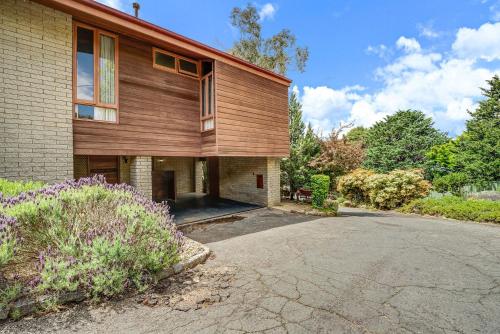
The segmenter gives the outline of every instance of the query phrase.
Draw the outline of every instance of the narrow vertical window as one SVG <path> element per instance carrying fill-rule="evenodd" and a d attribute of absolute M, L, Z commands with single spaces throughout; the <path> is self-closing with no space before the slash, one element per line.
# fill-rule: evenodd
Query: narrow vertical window
<path fill-rule="evenodd" d="M 94 31 L 80 27 L 77 27 L 77 48 L 76 53 L 77 75 L 77 99 L 81 100 L 90 101 L 94 101 Z"/>
<path fill-rule="evenodd" d="M 118 91 L 117 36 L 102 31 L 98 29 L 77 24 L 75 31 L 75 43 L 76 47 L 74 60 L 76 69 L 74 78 L 75 92 L 74 98 L 75 102 L 74 110 L 76 118 L 82 119 L 113 122 L 117 122 Z"/>
<path fill-rule="evenodd" d="M 200 88 L 201 92 L 200 96 L 201 100 L 201 127 L 202 131 L 206 131 L 214 129 L 214 99 L 213 74 L 211 73 L 207 74 L 202 78 Z"/>

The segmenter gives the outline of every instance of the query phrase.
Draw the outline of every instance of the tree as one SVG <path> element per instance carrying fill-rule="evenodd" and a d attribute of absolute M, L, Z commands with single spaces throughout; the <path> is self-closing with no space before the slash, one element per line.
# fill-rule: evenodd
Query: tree
<path fill-rule="evenodd" d="M 296 93 L 292 92 L 290 96 L 289 103 L 289 127 L 290 145 L 294 146 L 298 145 L 300 141 L 303 137 L 305 132 L 305 125 L 302 119 L 303 114 L 302 111 L 302 106 L 299 102 Z"/>
<path fill-rule="evenodd" d="M 456 158 L 459 169 L 468 175 L 471 180 L 475 183 L 482 183 L 500 180 L 500 79 L 496 74 L 492 79 L 487 81 L 489 88 L 481 88 L 486 99 L 480 102 L 478 108 L 473 112 L 469 112 L 472 118 L 466 122 L 466 129 L 457 143 L 457 151 Z"/>
<path fill-rule="evenodd" d="M 351 141 L 341 137 L 341 133 L 347 128 L 352 125 L 348 124 L 333 130 L 329 136 L 329 137 L 320 141 L 321 149 L 321 154 L 311 162 L 311 166 L 323 173 L 328 174 L 332 181 L 332 186 L 335 187 L 335 179 L 339 176 L 343 175 L 359 167 L 363 161 L 364 155 L 364 150 L 360 141 Z"/>
<path fill-rule="evenodd" d="M 437 177 L 443 176 L 447 174 L 451 173 L 457 170 L 457 157 L 458 149 L 457 144 L 460 140 L 460 137 L 455 140 L 451 140 L 443 144 L 436 145 L 430 148 L 430 150 L 425 154 L 426 158 L 425 169 L 426 173 L 426 177 L 431 180 Z"/>
<path fill-rule="evenodd" d="M 447 136 L 435 128 L 432 119 L 425 116 L 424 112 L 413 110 L 401 110 L 393 115 L 387 117 L 382 121 L 376 123 L 368 132 L 366 138 L 366 156 L 363 166 L 380 172 L 388 172 L 397 169 L 422 168 L 425 166 L 425 155 L 428 150 L 435 145 L 442 144 L 447 141 Z"/>
<path fill-rule="evenodd" d="M 346 133 L 345 137 L 348 141 L 361 143 L 363 147 L 365 146 L 368 129 L 361 126 L 358 126 L 351 129 Z"/>
<path fill-rule="evenodd" d="M 236 7 L 232 9 L 230 17 L 232 26 L 238 29 L 240 33 L 240 38 L 228 52 L 247 61 L 280 74 L 285 75 L 292 64 L 294 63 L 299 71 L 303 72 L 309 55 L 307 47 L 300 47 L 296 46 L 296 36 L 288 29 L 284 29 L 269 38 L 264 38 L 261 33 L 262 29 L 258 12 L 256 7 L 249 3 L 246 8 L 242 8 Z"/>
<path fill-rule="evenodd" d="M 292 93 L 289 99 L 289 125 L 290 147 L 290 156 L 281 160 L 281 183 L 289 187 L 292 200 L 294 192 L 299 188 L 304 186 L 309 183 L 311 176 L 316 172 L 309 166 L 309 162 L 319 153 L 319 143 L 310 125 L 306 128 L 302 118 L 302 106 L 299 102 L 295 93 Z"/>

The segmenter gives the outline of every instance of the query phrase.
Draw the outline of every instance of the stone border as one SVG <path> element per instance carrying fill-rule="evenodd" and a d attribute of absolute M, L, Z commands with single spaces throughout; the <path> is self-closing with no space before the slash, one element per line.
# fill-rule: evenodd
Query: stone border
<path fill-rule="evenodd" d="M 33 314 L 42 309 L 42 305 L 46 302 L 51 301 L 57 301 L 60 305 L 72 302 L 80 302 L 86 299 L 86 295 L 81 291 L 76 291 L 63 293 L 58 296 L 48 295 L 38 296 L 34 298 L 30 296 L 22 297 L 4 308 L 0 310 L 0 320 L 4 320 L 8 318 L 17 319 L 28 315 Z M 159 281 L 180 273 L 186 270 L 196 267 L 197 265 L 206 261 L 210 255 L 210 249 L 203 244 L 190 240 L 193 242 L 198 244 L 201 251 L 187 259 L 181 261 L 173 266 L 162 271 L 154 277 Z"/>

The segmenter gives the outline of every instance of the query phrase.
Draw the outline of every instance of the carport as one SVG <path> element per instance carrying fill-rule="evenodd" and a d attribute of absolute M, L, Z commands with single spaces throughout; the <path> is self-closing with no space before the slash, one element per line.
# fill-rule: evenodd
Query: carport
<path fill-rule="evenodd" d="M 260 208 L 261 206 L 253 204 L 245 203 L 227 199 L 215 197 L 202 193 L 186 193 L 178 195 L 178 196 L 175 202 L 169 202 L 171 208 L 171 212 L 174 216 L 176 225 L 183 224 L 215 218 Z"/>

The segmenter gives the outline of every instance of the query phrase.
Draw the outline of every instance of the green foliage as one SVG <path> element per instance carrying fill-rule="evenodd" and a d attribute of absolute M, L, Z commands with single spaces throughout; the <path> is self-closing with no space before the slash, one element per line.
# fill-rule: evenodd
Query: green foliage
<path fill-rule="evenodd" d="M 372 171 L 363 169 L 356 169 L 350 173 L 343 176 L 338 179 L 337 186 L 337 190 L 348 200 L 350 204 L 354 204 L 369 203 L 368 189 L 366 187 L 366 179 L 374 174 Z"/>
<path fill-rule="evenodd" d="M 11 181 L 4 179 L 0 179 L 0 192 L 2 196 L 7 197 L 16 196 L 21 193 L 30 191 L 38 189 L 44 186 L 43 182 L 26 181 L 28 182 L 16 181 Z"/>
<path fill-rule="evenodd" d="M 302 106 L 298 101 L 296 95 L 292 92 L 289 102 L 289 123 L 290 145 L 290 156 L 281 160 L 281 183 L 290 187 L 291 196 L 299 188 L 305 186 L 310 183 L 310 177 L 317 172 L 309 165 L 310 161 L 319 154 L 320 148 L 319 141 L 309 124 L 306 128 L 302 118 Z"/>
<path fill-rule="evenodd" d="M 339 202 L 333 199 L 328 198 L 324 200 L 323 205 L 323 211 L 328 213 L 331 214 L 337 215 L 338 213 Z"/>
<path fill-rule="evenodd" d="M 22 291 L 22 284 L 18 282 L 14 282 L 14 283 L 8 285 L 3 289 L 0 292 L 0 309 L 1 309 L 5 307 L 12 301 L 16 300 L 21 293 Z"/>
<path fill-rule="evenodd" d="M 395 170 L 387 174 L 376 174 L 368 170 L 359 169 L 339 178 L 337 190 L 353 204 L 357 205 L 362 204 L 369 204 L 377 208 L 384 209 L 392 209 L 400 206 L 414 199 L 426 196 L 429 192 L 430 186 L 429 182 L 425 181 L 420 170 Z"/>
<path fill-rule="evenodd" d="M 464 173 L 458 172 L 454 172 L 456 173 L 451 173 L 444 176 L 435 178 L 432 183 L 434 190 L 441 193 L 445 193 L 449 192 L 457 196 L 461 195 L 461 189 L 465 186 L 470 183 L 469 177 Z"/>
<path fill-rule="evenodd" d="M 326 175 L 313 175 L 311 178 L 312 202 L 312 206 L 315 208 L 322 208 L 325 200 L 327 199 L 330 185 L 330 177 Z"/>
<path fill-rule="evenodd" d="M 495 75 L 492 79 L 487 81 L 489 86 L 487 89 L 482 89 L 486 99 L 480 102 L 479 106 L 475 111 L 470 113 L 471 119 L 467 121 L 465 131 L 457 143 L 457 151 L 456 160 L 460 170 L 467 174 L 474 184 L 480 184 L 500 180 L 500 78 Z"/>
<path fill-rule="evenodd" d="M 232 26 L 238 29 L 240 33 L 240 39 L 233 46 L 229 52 L 234 55 L 252 63 L 280 74 L 285 75 L 289 68 L 294 63 L 299 71 L 303 72 L 310 53 L 307 48 L 299 47 L 296 46 L 296 36 L 288 29 L 284 29 L 269 38 L 264 38 L 261 32 L 262 30 L 260 18 L 256 7 L 249 3 L 246 8 L 233 7 L 230 17 Z"/>
<path fill-rule="evenodd" d="M 368 191 L 371 204 L 376 208 L 385 209 L 393 209 L 405 204 L 416 198 L 420 198 L 425 196 L 429 193 L 430 187 L 430 183 L 424 180 L 421 170 L 394 170 L 387 174 L 375 174 L 367 178 L 365 187 Z"/>
<path fill-rule="evenodd" d="M 464 199 L 460 197 L 450 196 L 446 196 L 441 198 L 429 198 L 419 199 L 411 202 L 400 209 L 402 212 L 409 213 L 425 214 L 429 215 L 442 216 L 449 218 L 482 222 L 491 222 L 500 223 L 500 201 L 495 201 L 475 199 Z"/>
<path fill-rule="evenodd" d="M 13 217 L 17 223 L 11 227 L 23 242 L 14 242 L 13 247 L 4 250 L 5 241 L 0 247 L 0 261 L 10 269 L 8 262 L 13 257 L 16 268 L 24 263 L 30 268 L 37 267 L 38 271 L 29 273 L 30 278 L 37 282 L 36 286 L 32 291 L 36 293 L 45 293 L 82 290 L 94 298 L 114 296 L 122 292 L 126 287 L 134 284 L 141 289 L 152 280 L 154 274 L 178 262 L 180 242 L 165 208 L 143 198 L 130 187 L 123 185 L 114 186 L 99 183 L 74 187 L 61 187 L 41 192 L 25 200 L 15 201 L 13 205 L 0 206 L 0 212 L 6 217 Z M 3 230 L 0 236 L 9 237 Z"/>
<path fill-rule="evenodd" d="M 347 141 L 360 143 L 364 147 L 366 144 L 366 139 L 369 129 L 359 126 L 353 128 L 346 133 L 345 138 Z"/>
<path fill-rule="evenodd" d="M 432 147 L 436 145 L 445 143 L 447 139 L 446 135 L 434 128 L 433 120 L 421 112 L 414 110 L 401 110 L 393 115 L 387 117 L 382 121 L 375 124 L 368 132 L 366 138 L 366 157 L 363 165 L 365 168 L 372 169 L 378 172 L 387 172 L 398 169 L 424 168 L 425 162 L 425 153 Z"/>
<path fill-rule="evenodd" d="M 425 168 L 427 175 L 429 179 L 433 179 L 437 177 L 445 175 L 454 171 L 457 169 L 457 152 L 458 154 L 457 142 L 459 139 L 451 140 L 446 143 L 438 145 L 433 146 L 426 154 L 426 159 Z"/>

